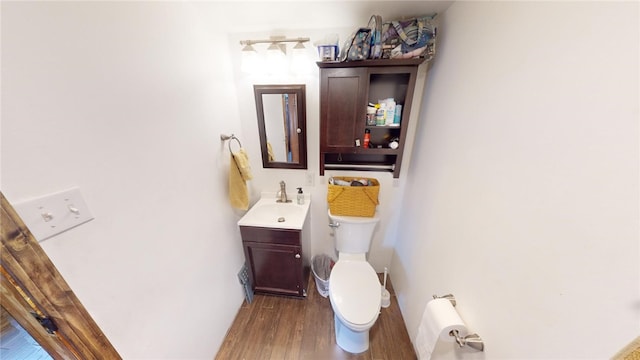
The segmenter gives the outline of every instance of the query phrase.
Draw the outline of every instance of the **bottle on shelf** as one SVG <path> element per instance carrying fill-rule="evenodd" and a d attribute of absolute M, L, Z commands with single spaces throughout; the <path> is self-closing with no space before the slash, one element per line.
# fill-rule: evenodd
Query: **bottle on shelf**
<path fill-rule="evenodd" d="M 390 126 L 388 125 L 393 125 L 395 113 L 396 103 L 393 98 L 385 99 L 386 103 L 386 108 L 385 121 L 385 125 Z"/>
<path fill-rule="evenodd" d="M 375 106 L 368 106 L 367 109 L 366 122 L 367 126 L 375 126 L 376 124 L 376 110 Z"/>
<path fill-rule="evenodd" d="M 393 123 L 399 125 L 401 120 L 402 105 L 398 104 L 397 104 L 395 108 Z"/>
<path fill-rule="evenodd" d="M 397 137 L 393 137 L 389 142 L 388 146 L 392 149 L 397 149 L 399 146 L 399 138 Z"/>
<path fill-rule="evenodd" d="M 369 148 L 370 142 L 370 129 L 365 129 L 364 140 L 364 145 L 363 143 L 364 148 Z"/>
<path fill-rule="evenodd" d="M 380 126 L 384 126 L 385 124 L 385 111 L 386 113 L 385 104 L 383 103 L 378 103 L 380 104 L 376 104 L 376 125 Z"/>

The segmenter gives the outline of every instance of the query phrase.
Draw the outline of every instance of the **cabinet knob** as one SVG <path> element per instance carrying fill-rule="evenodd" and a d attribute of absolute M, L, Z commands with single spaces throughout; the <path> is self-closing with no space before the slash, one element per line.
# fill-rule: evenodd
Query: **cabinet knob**
<path fill-rule="evenodd" d="M 299 134 L 302 132 L 301 128 L 297 128 L 296 132 Z"/>
<path fill-rule="evenodd" d="M 302 256 L 299 254 L 295 254 L 295 258 L 298 259 Z"/>

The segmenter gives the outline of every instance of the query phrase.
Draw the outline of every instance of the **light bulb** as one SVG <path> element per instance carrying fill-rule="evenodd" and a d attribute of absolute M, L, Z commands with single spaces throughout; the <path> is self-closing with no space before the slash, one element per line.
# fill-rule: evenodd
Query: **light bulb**
<path fill-rule="evenodd" d="M 241 71 L 245 73 L 253 73 L 257 70 L 258 64 L 258 55 L 255 49 L 249 44 L 242 49 L 241 56 Z"/>
<path fill-rule="evenodd" d="M 292 61 L 291 68 L 293 73 L 297 75 L 308 75 L 311 71 L 311 65 L 307 49 L 302 42 L 298 42 L 293 48 L 292 53 Z"/>
<path fill-rule="evenodd" d="M 266 67 L 267 73 L 276 74 L 281 74 L 285 72 L 287 59 L 285 53 L 286 49 L 285 45 L 273 42 L 267 49 L 266 60 L 267 69 Z"/>

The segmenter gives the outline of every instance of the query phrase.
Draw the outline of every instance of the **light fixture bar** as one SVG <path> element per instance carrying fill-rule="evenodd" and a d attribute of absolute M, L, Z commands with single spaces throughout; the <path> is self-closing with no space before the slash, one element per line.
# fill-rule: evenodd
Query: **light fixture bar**
<path fill-rule="evenodd" d="M 256 44 L 261 43 L 271 43 L 275 44 L 280 43 L 291 42 L 302 43 L 310 41 L 310 38 L 306 37 L 290 38 L 292 39 L 274 37 L 270 39 L 260 40 L 241 40 L 240 43 L 243 46 Z"/>

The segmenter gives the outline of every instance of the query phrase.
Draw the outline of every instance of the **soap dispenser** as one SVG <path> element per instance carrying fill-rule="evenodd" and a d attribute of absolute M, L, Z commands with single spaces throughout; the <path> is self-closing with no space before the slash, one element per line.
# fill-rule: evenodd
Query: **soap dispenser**
<path fill-rule="evenodd" d="M 301 187 L 298 187 L 297 200 L 297 204 L 299 205 L 303 205 L 304 203 L 304 195 Z"/>

